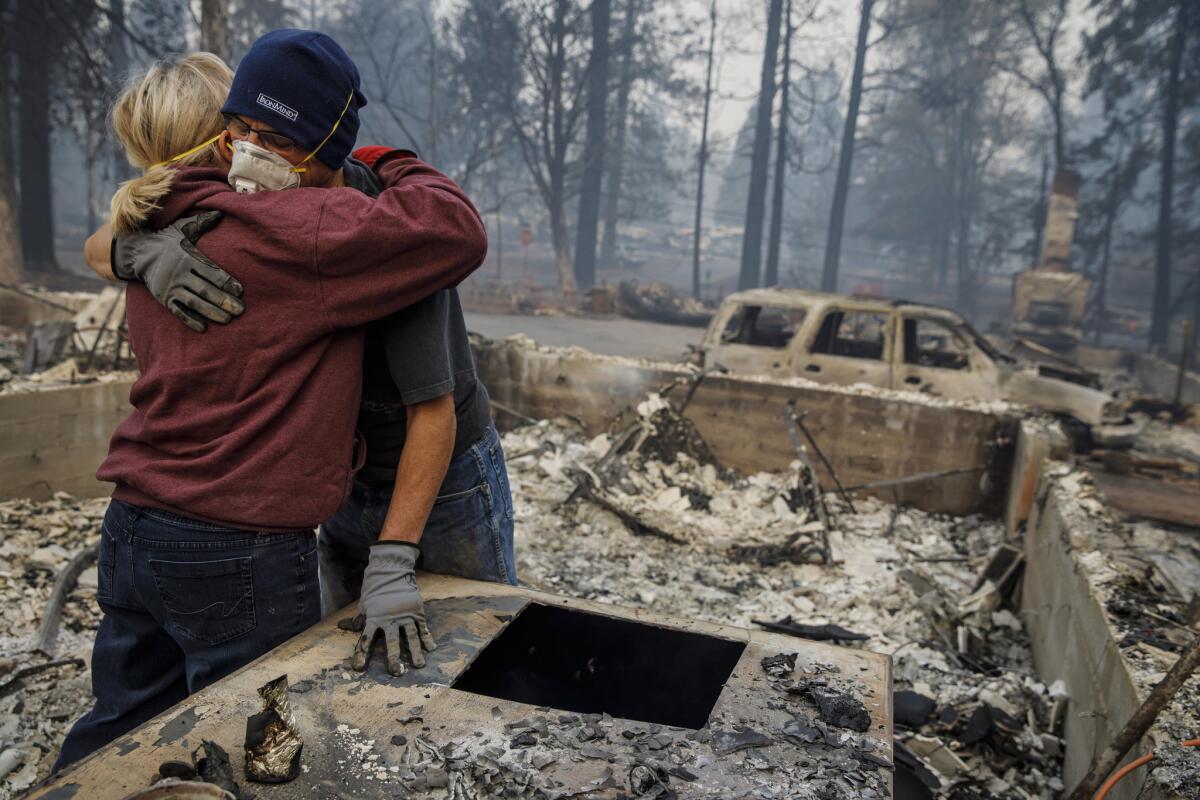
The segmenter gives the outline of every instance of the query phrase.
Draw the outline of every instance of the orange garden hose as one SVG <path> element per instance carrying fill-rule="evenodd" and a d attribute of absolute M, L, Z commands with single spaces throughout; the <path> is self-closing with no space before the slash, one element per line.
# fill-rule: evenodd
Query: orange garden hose
<path fill-rule="evenodd" d="M 1155 753 L 1150 753 L 1139 758 L 1114 772 L 1101 787 L 1095 796 L 1094 800 L 1103 800 L 1120 780 L 1136 769 L 1152 761 Z M 1200 738 L 1185 741 L 1180 744 L 1184 747 L 1200 747 Z"/>

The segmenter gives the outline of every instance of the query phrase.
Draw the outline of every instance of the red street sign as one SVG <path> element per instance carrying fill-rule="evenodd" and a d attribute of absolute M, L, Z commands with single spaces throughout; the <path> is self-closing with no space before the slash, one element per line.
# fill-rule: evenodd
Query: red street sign
<path fill-rule="evenodd" d="M 522 228 L 520 232 L 520 242 L 523 247 L 529 247 L 533 241 L 533 232 L 528 228 Z"/>

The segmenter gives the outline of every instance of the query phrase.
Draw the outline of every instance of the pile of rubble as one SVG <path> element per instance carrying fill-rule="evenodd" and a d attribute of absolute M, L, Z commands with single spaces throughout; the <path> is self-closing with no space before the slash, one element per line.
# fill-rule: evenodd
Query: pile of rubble
<path fill-rule="evenodd" d="M 34 324 L 20 331 L 0 326 L 0 395 L 26 393 L 85 383 L 106 383 L 136 379 L 136 374 L 124 326 L 125 310 L 123 289 L 111 287 L 97 294 L 77 293 L 57 293 L 52 303 L 57 310 L 63 312 L 64 318 Z M 71 316 L 65 316 L 69 309 L 76 306 L 80 309 Z"/>
<path fill-rule="evenodd" d="M 647 435 L 622 433 L 588 438 L 569 422 L 543 422 L 509 432 L 504 439 L 516 509 L 518 572 L 521 581 L 548 591 L 684 617 L 749 627 L 759 623 L 893 655 L 896 687 L 897 763 L 927 791 L 957 798 L 1020 797 L 1050 798 L 1061 789 L 1063 691 L 1038 683 L 1022 622 L 1006 604 L 1021 562 L 997 521 L 930 514 L 855 497 L 853 507 L 828 495 L 829 529 L 816 517 L 799 470 L 741 477 L 720 468 L 686 432 L 663 400 L 651 396 L 637 411 Z"/>
<path fill-rule="evenodd" d="M 0 503 L 0 799 L 15 796 L 48 774 L 66 730 L 88 707 L 91 698 L 89 674 L 86 665 L 100 616 L 95 597 L 97 574 L 95 566 L 83 571 L 63 607 L 54 653 L 38 652 L 37 636 L 57 576 L 76 554 L 97 542 L 107 499 L 79 501 L 63 493 L 45 502 L 22 500 Z"/>
<path fill-rule="evenodd" d="M 667 284 L 659 282 L 640 284 L 636 281 L 621 281 L 616 290 L 616 307 L 620 315 L 631 318 L 677 325 L 704 326 L 713 318 L 714 310 L 691 296 L 680 293 Z"/>

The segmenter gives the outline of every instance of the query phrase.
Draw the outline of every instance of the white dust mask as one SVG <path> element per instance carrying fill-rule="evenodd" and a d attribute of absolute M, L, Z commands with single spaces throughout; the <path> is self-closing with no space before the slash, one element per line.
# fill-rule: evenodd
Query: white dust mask
<path fill-rule="evenodd" d="M 227 179 L 230 185 L 239 193 L 251 193 L 294 188 L 300 186 L 300 175 L 286 159 L 247 140 L 237 140 L 232 143 L 233 155 Z"/>

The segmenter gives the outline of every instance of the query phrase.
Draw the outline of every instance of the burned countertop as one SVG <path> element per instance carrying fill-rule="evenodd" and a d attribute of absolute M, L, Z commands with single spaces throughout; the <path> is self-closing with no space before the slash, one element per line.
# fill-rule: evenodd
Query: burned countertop
<path fill-rule="evenodd" d="M 148 786 L 165 761 L 185 761 L 207 739 L 228 751 L 236 778 L 258 798 L 526 797 L 657 798 L 890 798 L 892 782 L 891 674 L 889 657 L 852 649 L 558 597 L 518 588 L 421 574 L 430 625 L 439 643 L 425 669 L 391 678 L 377 661 L 362 675 L 347 667 L 354 634 L 336 628 L 342 611 L 120 739 L 31 794 L 35 798 L 121 798 Z M 248 784 L 243 769 L 246 720 L 263 709 L 258 689 L 284 673 L 290 681 L 289 702 L 304 743 L 299 776 L 288 784 Z"/>

